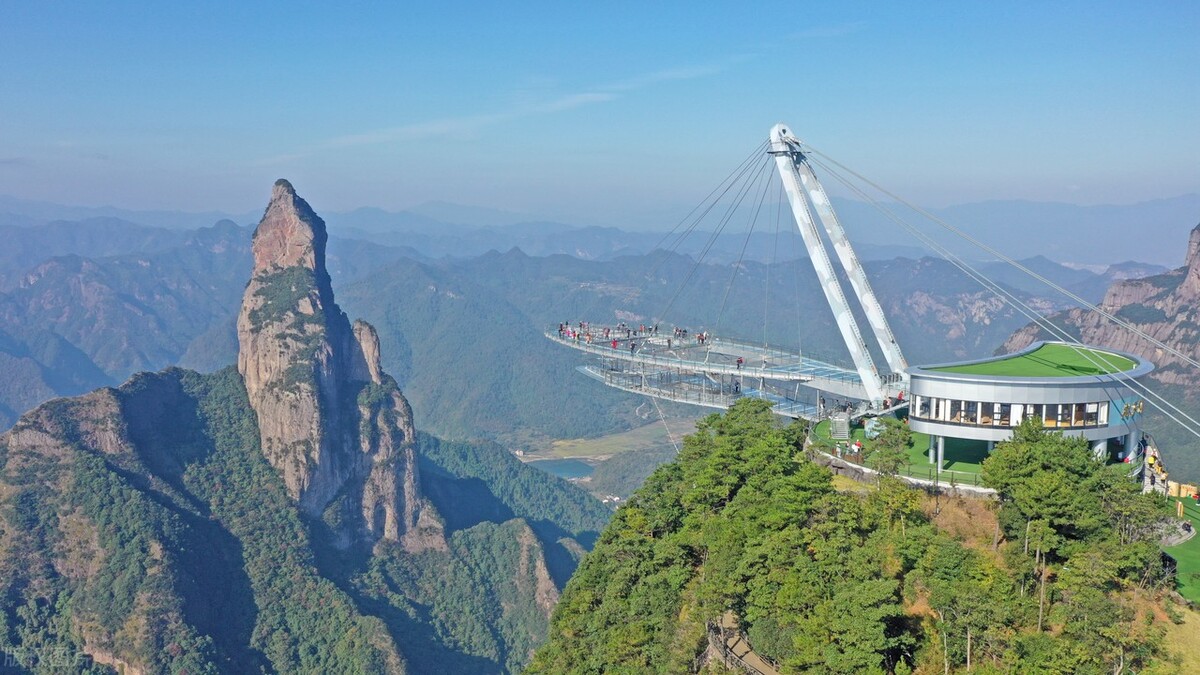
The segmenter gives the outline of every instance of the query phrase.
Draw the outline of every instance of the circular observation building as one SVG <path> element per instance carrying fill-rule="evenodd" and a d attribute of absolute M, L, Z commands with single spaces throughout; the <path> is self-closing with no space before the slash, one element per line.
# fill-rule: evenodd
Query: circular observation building
<path fill-rule="evenodd" d="M 1129 354 L 1060 342 L 1037 342 L 1021 352 L 987 359 L 910 368 L 910 428 L 930 436 L 930 462 L 942 466 L 947 438 L 957 445 L 972 444 L 990 452 L 995 442 L 1010 439 L 1013 428 L 1029 417 L 1040 417 L 1046 429 L 1086 438 L 1098 456 L 1113 461 L 1127 461 L 1141 467 L 1143 398 L 1128 386 L 1127 380 L 1151 373 L 1154 364 Z"/>

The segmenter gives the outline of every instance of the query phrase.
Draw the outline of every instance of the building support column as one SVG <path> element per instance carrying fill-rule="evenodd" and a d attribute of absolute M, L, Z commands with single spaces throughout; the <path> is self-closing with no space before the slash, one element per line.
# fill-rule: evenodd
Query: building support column
<path fill-rule="evenodd" d="M 1108 439 L 1103 439 L 1092 442 L 1092 450 L 1094 455 L 1097 459 L 1104 458 L 1107 454 L 1107 449 Z"/>
<path fill-rule="evenodd" d="M 943 470 L 945 446 L 945 436 L 937 436 L 937 472 L 940 474 Z"/>
<path fill-rule="evenodd" d="M 995 445 L 995 441 L 990 440 L 988 441 L 987 442 L 987 452 L 990 454 L 994 449 Z"/>
<path fill-rule="evenodd" d="M 936 462 L 936 442 L 937 436 L 932 435 L 929 437 L 928 460 L 929 464 L 932 465 Z"/>

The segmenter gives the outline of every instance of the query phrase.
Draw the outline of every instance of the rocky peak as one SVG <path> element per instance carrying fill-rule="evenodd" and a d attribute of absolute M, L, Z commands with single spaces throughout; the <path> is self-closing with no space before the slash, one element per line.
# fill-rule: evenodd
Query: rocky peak
<path fill-rule="evenodd" d="M 1189 267 L 1195 267 L 1200 261 L 1197 260 L 1200 249 L 1200 223 L 1190 233 L 1187 257 L 1185 263 Z"/>
<path fill-rule="evenodd" d="M 290 182 L 281 178 L 274 183 L 271 199 L 254 235 L 254 269 L 255 275 L 275 268 L 304 267 L 317 273 L 320 278 L 329 279 L 325 267 L 325 253 L 328 236 L 324 222 L 296 192 Z"/>
<path fill-rule="evenodd" d="M 239 369 L 258 419 L 263 453 L 282 476 L 289 493 L 308 516 L 325 518 L 342 544 L 383 539 L 402 541 L 410 550 L 444 546 L 440 522 L 418 488 L 411 409 L 396 384 L 380 367 L 379 339 L 372 326 L 359 320 L 352 326 L 334 300 L 325 260 L 326 229 L 323 222 L 286 180 L 279 180 L 253 238 L 253 275 L 247 287 L 238 321 Z"/>
<path fill-rule="evenodd" d="M 380 347 L 378 335 L 373 326 L 360 319 L 354 322 L 353 329 L 357 350 L 352 376 L 357 380 L 366 381 L 378 385 L 384 384 L 384 375 L 380 362 Z"/>
<path fill-rule="evenodd" d="M 1180 290 L 1189 300 L 1200 297 L 1200 225 L 1197 225 L 1190 233 L 1186 263 L 1186 276 Z"/>

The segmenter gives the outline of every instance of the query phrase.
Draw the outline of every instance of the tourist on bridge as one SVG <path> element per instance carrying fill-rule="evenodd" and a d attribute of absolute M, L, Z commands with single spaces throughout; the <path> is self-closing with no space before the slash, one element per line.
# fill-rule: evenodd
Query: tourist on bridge
<path fill-rule="evenodd" d="M 618 340 L 614 338 L 611 342 L 612 349 L 614 349 L 614 350 L 618 348 Z"/>
<path fill-rule="evenodd" d="M 739 356 L 736 360 L 736 369 L 741 370 L 744 363 L 744 361 L 743 357 Z"/>
<path fill-rule="evenodd" d="M 630 344 L 630 349 L 631 355 L 635 353 L 636 352 L 637 344 L 636 342 L 631 341 Z"/>

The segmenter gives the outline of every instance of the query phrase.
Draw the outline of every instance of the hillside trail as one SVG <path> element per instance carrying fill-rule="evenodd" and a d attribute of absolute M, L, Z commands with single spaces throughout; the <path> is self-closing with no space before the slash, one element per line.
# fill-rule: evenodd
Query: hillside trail
<path fill-rule="evenodd" d="M 727 667 L 731 665 L 739 667 L 743 670 L 758 675 L 779 675 L 779 671 L 767 660 L 755 653 L 743 634 L 740 630 L 737 618 L 732 611 L 727 611 L 722 616 L 717 626 L 719 631 L 718 636 L 713 636 L 710 631 L 710 643 L 712 637 L 718 637 L 724 662 Z"/>

